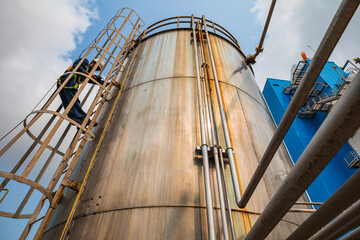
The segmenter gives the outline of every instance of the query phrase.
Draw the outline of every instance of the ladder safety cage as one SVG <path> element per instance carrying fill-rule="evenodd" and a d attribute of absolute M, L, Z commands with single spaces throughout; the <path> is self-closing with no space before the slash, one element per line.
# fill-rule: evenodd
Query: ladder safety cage
<path fill-rule="evenodd" d="M 80 61 L 72 70 L 61 75 L 67 77 L 61 84 L 48 98 L 40 109 L 36 109 L 40 103 L 44 100 L 56 83 L 52 87 L 25 119 L 0 140 L 1 145 L 0 158 L 8 164 L 13 163 L 9 171 L 0 171 L 0 191 L 7 191 L 1 200 L 3 207 L 17 195 L 24 196 L 20 201 L 17 208 L 13 211 L 0 211 L 0 216 L 12 218 L 29 219 L 19 239 L 26 239 L 34 223 L 42 221 L 34 239 L 40 239 L 53 211 L 56 206 L 65 187 L 77 190 L 79 183 L 71 181 L 70 177 L 86 142 L 94 140 L 97 136 L 92 131 L 96 121 L 102 117 L 101 113 L 104 106 L 118 94 L 121 88 L 122 74 L 126 69 L 127 57 L 141 35 L 140 28 L 144 26 L 144 22 L 134 10 L 127 8 L 121 8 L 88 46 L 79 56 Z M 62 112 L 63 106 L 59 102 L 59 93 L 75 74 L 83 76 L 84 80 L 78 89 L 75 95 L 66 108 Z M 84 108 L 87 114 L 82 123 L 78 123 L 67 116 L 69 112 L 80 95 L 84 95 L 80 105 Z M 78 69 L 85 59 L 99 59 L 88 75 L 78 71 Z M 101 83 L 92 77 L 101 61 L 105 63 L 98 76 L 104 76 L 104 82 Z M 49 206 L 44 217 L 38 217 L 44 206 Z M 17 183 L 25 184 L 29 187 L 17 187 Z M 23 213 L 23 209 L 30 210 L 30 213 Z M 99 90 L 95 92 L 95 86 L 99 86 Z M 78 131 L 74 131 L 73 125 L 77 127 Z M 23 122 L 23 129 L 19 126 Z M 25 152 L 18 152 L 22 148 Z M 33 194 L 35 189 L 39 193 Z"/>

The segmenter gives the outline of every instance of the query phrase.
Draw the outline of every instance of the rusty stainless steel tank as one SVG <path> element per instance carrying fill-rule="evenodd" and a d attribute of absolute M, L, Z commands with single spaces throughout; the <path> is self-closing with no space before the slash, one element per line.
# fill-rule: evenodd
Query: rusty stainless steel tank
<path fill-rule="evenodd" d="M 203 165 L 200 156 L 195 155 L 195 148 L 201 145 L 200 138 L 195 62 L 192 34 L 190 29 L 176 27 L 165 31 L 160 31 L 145 38 L 128 57 L 129 74 L 99 150 L 71 226 L 69 234 L 70 239 L 208 239 Z M 275 130 L 275 126 L 263 97 L 256 84 L 252 70 L 244 62 L 244 55 L 236 44 L 215 31 L 210 34 L 213 55 L 217 72 L 237 167 L 241 189 L 246 187 L 263 153 Z M 246 208 L 242 209 L 237 208 L 234 197 L 229 167 L 225 161 L 225 169 L 236 239 L 242 239 L 250 229 L 290 169 L 291 163 L 285 148 L 281 146 Z M 75 191 L 67 190 L 56 209 L 52 220 L 44 234 L 44 239 L 58 239 L 63 229 L 76 195 Z M 304 213 L 288 213 L 267 239 L 285 239 L 304 219 Z M 210 162 L 210 172 L 216 239 L 223 239 L 219 200 L 214 163 Z M 80 181 L 93 154 L 97 141 L 89 143 L 74 178 Z M 218 108 L 216 101 L 214 105 L 221 145 L 225 148 Z M 102 120 L 97 131 L 99 137 L 106 121 Z M 110 102 L 103 115 L 107 116 L 111 106 Z M 213 76 L 210 70 L 211 87 L 213 85 Z M 213 99 L 216 99 L 215 92 L 211 91 Z M 134 56 L 133 65 L 129 62 Z"/>

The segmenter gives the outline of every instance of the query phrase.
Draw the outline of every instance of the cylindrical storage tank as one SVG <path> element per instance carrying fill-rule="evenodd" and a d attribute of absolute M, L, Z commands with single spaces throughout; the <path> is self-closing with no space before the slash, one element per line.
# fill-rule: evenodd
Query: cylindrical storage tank
<path fill-rule="evenodd" d="M 201 145 L 200 136 L 194 47 L 190 29 L 174 29 L 157 33 L 144 39 L 128 57 L 129 74 L 97 155 L 84 191 L 72 222 L 69 234 L 70 239 L 208 239 L 208 231 L 202 157 L 195 154 L 196 147 Z M 241 187 L 246 187 L 264 151 L 274 132 L 275 127 L 268 109 L 256 84 L 252 71 L 244 62 L 244 57 L 239 48 L 227 39 L 212 33 L 210 37 L 216 67 L 236 161 Z M 232 210 L 236 239 L 243 239 L 282 181 L 291 167 L 291 161 L 282 145 L 246 208 L 242 209 L 237 208 L 234 198 L 229 167 L 225 161 L 227 186 Z M 45 232 L 43 239 L 58 239 L 62 231 L 76 195 L 73 190 L 68 190 L 56 210 L 51 223 Z M 210 160 L 210 172 L 216 239 L 224 239 L 221 220 L 220 207 L 214 163 Z M 302 222 L 304 215 L 287 214 L 267 239 L 284 239 Z M 221 123 L 216 101 L 214 101 L 219 134 L 224 148 Z M 211 87 L 214 87 L 213 76 L 210 70 Z M 215 91 L 211 91 L 212 99 L 216 99 Z"/>

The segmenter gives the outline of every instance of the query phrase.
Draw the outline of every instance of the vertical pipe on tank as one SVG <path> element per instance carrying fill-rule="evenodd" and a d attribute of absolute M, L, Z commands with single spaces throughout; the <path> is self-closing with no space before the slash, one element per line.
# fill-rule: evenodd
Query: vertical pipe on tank
<path fill-rule="evenodd" d="M 236 237 L 234 225 L 232 216 L 232 212 L 229 198 L 228 193 L 227 186 L 225 180 L 225 172 L 223 156 L 221 147 L 219 145 L 218 149 L 218 153 L 220 158 L 222 177 L 222 181 L 224 190 L 226 197 L 226 206 L 228 210 L 228 214 L 230 223 L 231 230 L 233 238 L 233 240 L 236 240 Z M 215 121 L 215 125 L 217 125 L 216 123 Z M 214 115 L 213 116 L 214 118 Z"/>
<path fill-rule="evenodd" d="M 239 202 L 241 198 L 241 194 L 240 190 L 238 177 L 235 163 L 233 153 L 233 151 L 229 134 L 229 131 L 226 118 L 222 100 L 220 91 L 219 82 L 218 82 L 216 69 L 213 57 L 211 48 L 211 44 L 209 36 L 207 29 L 205 16 L 202 16 L 203 23 L 205 28 L 205 32 L 208 43 L 208 48 L 211 65 L 213 73 L 216 93 L 218 102 L 221 119 L 224 135 L 226 147 L 226 149 L 228 156 L 234 190 L 236 200 L 237 204 Z"/>
<path fill-rule="evenodd" d="M 228 210 L 229 221 L 232 234 L 233 240 L 236 238 L 232 216 L 232 214 L 230 202 L 228 194 L 227 186 L 225 180 L 225 172 L 224 163 L 221 146 L 220 145 L 219 134 L 217 130 L 216 126 L 218 126 L 217 121 L 215 117 L 214 101 L 213 101 L 211 93 L 210 81 L 208 69 L 208 65 L 206 62 L 206 67 L 204 71 L 208 77 L 208 81 L 206 83 L 206 89 L 208 93 L 209 97 L 210 105 L 210 116 L 212 120 L 212 123 L 214 127 L 213 129 L 215 133 L 215 138 L 214 142 L 215 142 L 217 148 L 218 156 L 220 157 L 221 169 L 221 179 L 224 195 L 225 193 L 226 206 L 225 206 Z M 202 49 L 204 58 L 204 62 L 205 64 L 206 54 L 205 50 L 203 45 L 201 49 Z"/>
<path fill-rule="evenodd" d="M 208 149 L 206 141 L 203 112 L 202 113 L 203 105 L 202 107 L 201 86 L 200 81 L 199 68 L 197 48 L 197 41 L 196 37 L 194 19 L 194 15 L 192 15 L 192 22 L 193 40 L 195 56 L 196 70 L 197 82 L 198 98 L 199 118 L 200 122 L 201 144 L 202 155 L 203 161 L 204 171 L 205 191 L 206 197 L 207 215 L 208 225 L 209 239 L 214 240 L 215 238 L 215 229 L 214 224 L 213 209 L 211 193 L 210 182 L 209 170 Z"/>
<path fill-rule="evenodd" d="M 227 240 L 229 239 L 227 224 L 226 214 L 224 200 L 224 194 L 222 186 L 222 182 L 220 172 L 218 153 L 218 149 L 217 148 L 218 142 L 216 138 L 213 121 L 212 122 L 211 113 L 212 113 L 208 99 L 208 93 L 206 85 L 208 81 L 206 73 L 206 63 L 204 55 L 203 42 L 202 35 L 202 31 L 200 27 L 201 24 L 199 20 L 197 23 L 200 43 L 200 54 L 203 64 L 202 63 L 204 76 L 203 83 L 203 92 L 204 102 L 206 106 L 206 121 L 211 132 L 210 142 L 212 149 L 214 157 L 216 172 L 218 188 L 221 214 L 224 234 L 224 239 Z"/>

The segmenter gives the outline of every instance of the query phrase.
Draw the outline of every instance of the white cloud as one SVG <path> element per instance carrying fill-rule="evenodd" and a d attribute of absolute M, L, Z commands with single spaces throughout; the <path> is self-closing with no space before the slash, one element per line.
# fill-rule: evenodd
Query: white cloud
<path fill-rule="evenodd" d="M 82 36 L 91 24 L 91 20 L 97 18 L 97 10 L 92 7 L 92 0 L 6 0 L 0 2 L 0 69 L 1 75 L 0 102 L 2 129 L 7 130 L 17 122 L 23 119 L 25 114 L 29 112 L 72 61 L 69 57 L 70 52 L 76 48 L 76 42 L 80 42 Z"/>
<path fill-rule="evenodd" d="M 257 62 L 254 66 L 256 77 L 261 89 L 262 89 L 267 78 L 276 78 L 289 80 L 291 66 L 301 60 L 300 53 L 304 50 L 309 57 L 312 57 L 314 53 L 308 46 L 309 44 L 315 51 L 322 39 L 341 1 L 315 0 L 317 1 L 307 0 L 295 1 L 277 1 L 264 44 L 264 52 L 258 56 Z M 358 9 L 330 58 L 330 60 L 334 61 L 339 65 L 344 64 L 347 59 L 352 59 L 360 56 L 360 45 L 358 44 L 360 36 L 360 29 L 358 25 L 360 21 L 360 11 Z M 263 25 L 267 16 L 269 7 L 271 1 L 263 0 L 257 0 L 252 11 L 255 15 L 258 22 Z"/>

